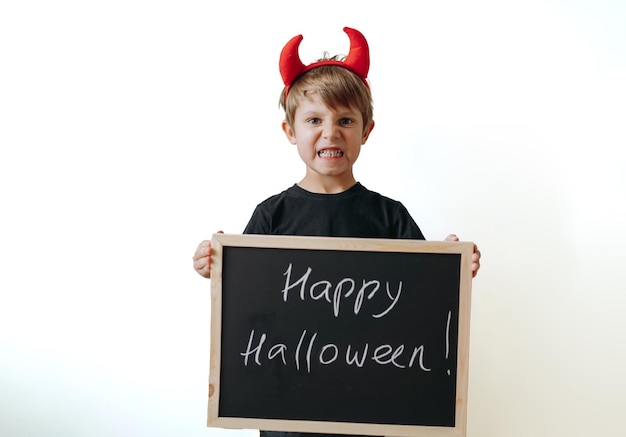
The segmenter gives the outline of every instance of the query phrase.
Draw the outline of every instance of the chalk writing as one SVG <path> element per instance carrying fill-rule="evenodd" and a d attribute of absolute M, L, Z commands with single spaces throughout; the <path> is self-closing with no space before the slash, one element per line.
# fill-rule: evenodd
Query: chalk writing
<path fill-rule="evenodd" d="M 292 358 L 296 369 L 301 371 L 301 361 L 305 367 L 305 370 L 310 374 L 313 361 L 322 365 L 339 364 L 344 363 L 350 366 L 363 367 L 367 361 L 378 365 L 390 365 L 402 369 L 415 367 L 422 371 L 428 372 L 432 371 L 425 363 L 425 350 L 424 345 L 409 347 L 403 344 L 396 345 L 386 344 L 372 346 L 368 343 L 363 343 L 357 346 L 351 344 L 343 345 L 328 343 L 318 345 L 316 341 L 319 333 L 315 332 L 308 336 L 307 331 L 303 330 L 297 345 L 291 348 L 282 342 L 271 345 L 266 344 L 267 334 L 263 333 L 259 336 L 255 336 L 255 331 L 251 329 L 246 350 L 241 353 L 245 366 L 253 363 L 261 367 L 263 360 L 280 360 L 286 367 Z"/>
<path fill-rule="evenodd" d="M 385 281 L 385 287 L 386 293 L 379 293 L 382 281 L 376 279 L 368 280 L 362 279 L 361 284 L 356 292 L 357 286 L 357 280 L 350 278 L 343 278 L 334 285 L 330 280 L 320 280 L 311 284 L 307 285 L 313 269 L 309 266 L 301 277 L 292 282 L 292 274 L 293 266 L 291 262 L 284 274 L 286 283 L 281 291 L 284 301 L 287 302 L 291 290 L 299 288 L 299 298 L 304 301 L 307 297 L 317 301 L 322 299 L 332 305 L 334 317 L 339 317 L 342 299 L 346 299 L 354 295 L 353 311 L 356 316 L 360 313 L 364 299 L 371 300 L 378 297 L 389 300 L 389 306 L 379 313 L 371 314 L 372 318 L 382 318 L 392 310 L 399 300 L 402 290 L 402 281 L 392 288 L 390 281 Z"/>
<path fill-rule="evenodd" d="M 367 362 L 379 365 L 389 365 L 399 368 L 415 368 L 430 373 L 431 369 L 425 362 L 425 345 L 408 347 L 404 344 L 384 344 L 373 345 L 365 341 L 357 345 L 350 344 L 342 345 L 330 342 L 321 344 L 317 341 L 318 332 L 308 333 L 304 328 L 297 344 L 290 346 L 284 343 L 269 344 L 267 333 L 263 332 L 258 335 L 251 329 L 245 351 L 241 352 L 245 366 L 254 364 L 261 367 L 263 361 L 279 361 L 286 367 L 292 363 L 298 371 L 305 370 L 310 373 L 312 361 L 323 366 L 342 363 L 359 368 L 364 367 Z M 381 318 L 390 313 L 399 301 L 402 291 L 403 280 L 397 281 L 397 285 L 391 285 L 391 281 L 383 281 L 376 279 L 362 279 L 357 288 L 357 280 L 345 276 L 334 284 L 329 280 L 323 279 L 315 281 L 311 280 L 313 270 L 310 266 L 298 277 L 294 273 L 294 264 L 290 262 L 284 273 L 285 281 L 281 293 L 283 301 L 287 302 L 291 294 L 295 293 L 303 302 L 310 298 L 314 301 L 323 301 L 331 304 L 334 317 L 339 316 L 343 300 L 353 297 L 353 311 L 356 316 L 360 313 L 364 302 L 378 298 L 383 300 L 385 307 L 383 311 L 369 314 L 374 318 Z M 446 359 L 449 352 L 449 332 L 450 314 L 449 312 L 446 330 Z M 385 292 L 381 291 L 383 282 Z"/>

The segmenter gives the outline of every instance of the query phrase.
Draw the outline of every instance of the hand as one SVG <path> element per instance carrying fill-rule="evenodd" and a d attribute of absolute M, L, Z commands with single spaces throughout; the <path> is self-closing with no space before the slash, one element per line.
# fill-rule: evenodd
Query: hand
<path fill-rule="evenodd" d="M 193 256 L 193 266 L 197 273 L 206 278 L 210 278 L 210 264 L 211 244 L 210 240 L 203 240 L 198 246 Z"/>
<path fill-rule="evenodd" d="M 206 278 L 210 278 L 211 254 L 211 240 L 203 240 L 198 246 L 193 256 L 193 266 L 197 273 Z M 218 231 L 218 233 L 223 233 L 223 231 Z"/>
<path fill-rule="evenodd" d="M 476 244 L 474 244 L 472 258 L 472 277 L 476 277 L 477 273 L 480 268 L 480 263 L 481 253 L 478 249 Z M 459 237 L 454 234 L 449 234 L 444 241 L 459 241 Z"/>

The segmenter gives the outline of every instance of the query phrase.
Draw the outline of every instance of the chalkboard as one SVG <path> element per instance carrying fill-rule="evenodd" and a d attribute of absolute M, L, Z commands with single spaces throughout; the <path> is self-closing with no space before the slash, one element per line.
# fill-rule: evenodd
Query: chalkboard
<path fill-rule="evenodd" d="M 211 357 L 209 381 L 208 425 L 212 427 L 373 435 L 418 436 L 465 436 L 467 399 L 472 243 L 402 240 L 214 234 L 212 261 Z"/>

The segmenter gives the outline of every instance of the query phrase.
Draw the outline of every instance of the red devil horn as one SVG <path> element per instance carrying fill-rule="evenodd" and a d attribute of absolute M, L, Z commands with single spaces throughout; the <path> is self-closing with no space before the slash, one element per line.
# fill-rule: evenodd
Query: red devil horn
<path fill-rule="evenodd" d="M 301 62 L 298 51 L 300 43 L 303 39 L 303 35 L 299 35 L 292 38 L 284 47 L 280 56 L 279 67 L 283 82 L 287 87 L 301 74 L 305 71 L 305 65 Z"/>
<path fill-rule="evenodd" d="M 369 52 L 369 46 L 363 34 L 356 30 L 348 27 L 344 27 L 344 31 L 348 36 L 350 40 L 350 51 L 344 62 L 347 68 L 348 68 L 360 76 L 364 81 L 367 77 L 370 65 Z"/>
<path fill-rule="evenodd" d="M 300 44 L 303 39 L 302 35 L 295 36 L 285 45 L 281 53 L 279 63 L 280 73 L 287 90 L 296 79 L 303 73 L 311 69 L 324 65 L 340 65 L 352 71 L 356 74 L 367 84 L 367 77 L 370 65 L 369 52 L 369 46 L 364 36 L 359 31 L 345 26 L 343 29 L 350 39 L 350 50 L 348 55 L 344 61 L 330 60 L 319 61 L 306 66 L 301 62 L 298 51 Z"/>

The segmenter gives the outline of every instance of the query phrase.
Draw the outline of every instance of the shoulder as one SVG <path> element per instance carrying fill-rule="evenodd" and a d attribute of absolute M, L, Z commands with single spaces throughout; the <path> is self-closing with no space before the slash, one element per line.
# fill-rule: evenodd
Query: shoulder
<path fill-rule="evenodd" d="M 299 193 L 297 185 L 294 185 L 279 193 L 272 195 L 261 202 L 257 206 L 257 208 L 265 209 L 266 208 L 270 208 L 285 201 L 287 199 L 297 197 Z"/>
<path fill-rule="evenodd" d="M 296 191 L 294 185 L 279 193 L 273 195 L 258 203 L 253 212 L 252 216 L 244 233 L 269 233 L 269 228 L 277 211 L 285 209 L 285 204 L 289 203 L 288 199 L 294 197 Z"/>
<path fill-rule="evenodd" d="M 374 191 L 369 190 L 363 187 L 363 195 L 368 197 L 369 210 L 371 216 L 382 222 L 382 228 L 391 230 L 391 238 L 425 239 L 423 234 L 408 210 L 402 202 Z"/>
<path fill-rule="evenodd" d="M 356 187 L 357 188 L 356 192 L 360 195 L 372 201 L 391 206 L 395 207 L 402 206 L 402 203 L 399 201 L 390 197 L 384 195 L 376 191 L 369 190 L 364 186 L 359 183 Z"/>

